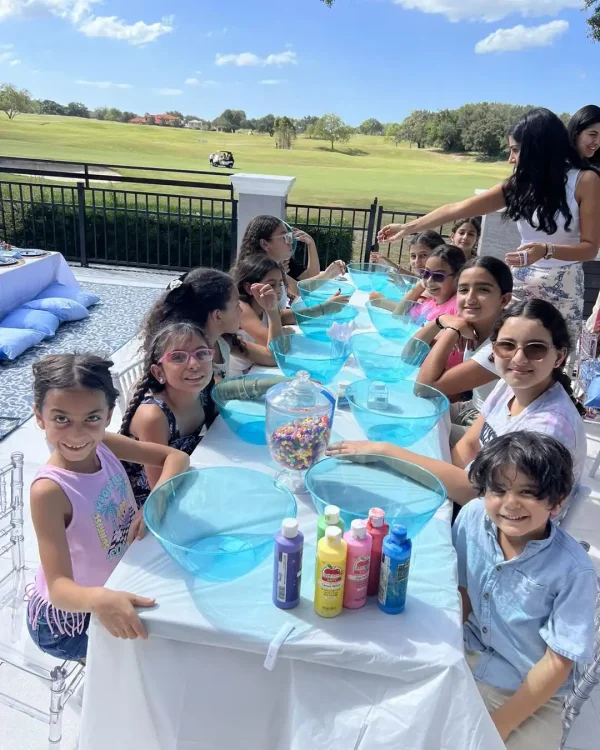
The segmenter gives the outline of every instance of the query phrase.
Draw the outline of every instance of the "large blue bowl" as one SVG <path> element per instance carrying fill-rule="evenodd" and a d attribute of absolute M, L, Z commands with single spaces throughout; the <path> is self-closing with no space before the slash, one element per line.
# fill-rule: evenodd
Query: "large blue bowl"
<path fill-rule="evenodd" d="M 192 470 L 175 477 L 156 488 L 149 496 L 144 507 L 144 517 L 147 527 L 171 557 L 188 572 L 209 581 L 229 581 L 248 573 L 272 554 L 274 537 L 285 517 L 296 517 L 297 509 L 295 499 L 289 490 L 265 473 L 229 466 Z"/>
<path fill-rule="evenodd" d="M 312 379 L 322 383 L 328 383 L 337 376 L 351 353 L 349 343 L 337 340 L 322 341 L 304 336 L 300 334 L 285 334 L 270 342 L 269 346 L 275 357 L 277 364 L 283 373 L 289 377 L 294 377 L 296 373 L 303 370 L 308 371 Z"/>
<path fill-rule="evenodd" d="M 352 282 L 358 290 L 367 291 L 376 291 L 381 292 L 385 288 L 389 281 L 389 266 L 383 264 L 367 263 L 351 263 L 347 265 L 348 273 Z"/>
<path fill-rule="evenodd" d="M 333 504 L 340 508 L 342 518 L 348 529 L 352 520 L 367 518 L 370 508 L 377 507 L 385 511 L 385 519 L 389 524 L 400 523 L 406 527 L 410 538 L 416 536 L 430 520 L 445 500 L 446 492 L 442 483 L 431 473 L 411 463 L 395 458 L 356 454 L 340 457 L 326 458 L 313 466 L 306 474 L 306 484 L 318 513 L 322 514 L 326 505 Z"/>
<path fill-rule="evenodd" d="M 387 384 L 388 400 L 387 408 L 369 408 L 369 394 L 373 381 L 366 379 L 353 382 L 347 387 L 345 394 L 354 417 L 367 436 L 369 440 L 389 442 L 401 446 L 411 445 L 426 436 L 449 408 L 449 400 L 444 394 L 429 386 L 406 380 Z"/>
<path fill-rule="evenodd" d="M 360 312 L 358 308 L 343 303 L 328 303 L 325 314 L 317 315 L 304 314 L 303 311 L 310 311 L 325 301 L 318 298 L 311 298 L 308 302 L 302 301 L 295 302 L 292 306 L 296 321 L 305 336 L 322 341 L 327 342 L 331 341 L 329 333 L 334 323 L 343 324 L 350 324 L 357 318 Z"/>
<path fill-rule="evenodd" d="M 377 333 L 366 332 L 353 334 L 350 340 L 351 348 L 355 359 L 367 378 L 390 383 L 408 379 L 416 373 L 430 351 L 429 346 L 422 341 L 413 338 L 407 339 L 402 335 L 397 339 L 384 337 Z"/>
<path fill-rule="evenodd" d="M 248 375 L 226 378 L 215 385 L 212 391 L 212 399 L 228 427 L 243 441 L 257 445 L 266 445 L 265 417 L 266 413 L 265 388 L 256 389 L 256 385 L 261 383 L 274 385 L 276 381 L 288 380 L 278 375 L 249 373 Z"/>
<path fill-rule="evenodd" d="M 416 277 L 389 272 L 388 277 L 388 282 L 381 292 L 385 298 L 393 301 L 400 302 L 409 291 L 414 287 L 418 280 Z"/>
<path fill-rule="evenodd" d="M 302 300 L 306 302 L 314 299 L 321 302 L 339 293 L 345 296 L 351 296 L 356 290 L 355 286 L 347 281 L 337 280 L 328 280 L 306 279 L 298 282 L 297 286 Z"/>
<path fill-rule="evenodd" d="M 385 337 L 396 338 L 403 336 L 407 339 L 413 336 L 426 321 L 425 317 L 421 314 L 422 304 L 415 302 L 408 302 L 402 303 L 402 313 L 396 313 L 385 307 L 386 300 L 373 300 L 366 303 L 367 312 L 373 325 L 380 334 Z"/>

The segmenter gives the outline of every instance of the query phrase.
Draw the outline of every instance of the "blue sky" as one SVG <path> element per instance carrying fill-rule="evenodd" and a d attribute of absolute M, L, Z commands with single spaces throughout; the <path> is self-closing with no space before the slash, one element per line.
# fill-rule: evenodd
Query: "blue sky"
<path fill-rule="evenodd" d="M 294 116 L 335 112 L 354 126 L 370 116 L 386 122 L 398 121 L 416 108 L 439 109 L 482 100 L 540 104 L 558 111 L 571 111 L 598 99 L 597 71 L 600 60 L 600 46 L 587 39 L 583 0 L 337 0 L 332 10 L 314 0 L 0 0 L 0 79 L 29 89 L 36 98 L 83 102 L 90 107 L 108 105 L 143 113 L 174 109 L 212 119 L 227 107 L 245 110 L 250 118 L 270 113 Z"/>

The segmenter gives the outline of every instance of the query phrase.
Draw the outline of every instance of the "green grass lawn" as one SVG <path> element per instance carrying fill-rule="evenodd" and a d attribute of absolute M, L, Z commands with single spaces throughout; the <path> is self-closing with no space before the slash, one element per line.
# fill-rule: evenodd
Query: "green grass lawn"
<path fill-rule="evenodd" d="M 481 163 L 470 157 L 443 154 L 430 150 L 411 149 L 404 144 L 397 147 L 380 137 L 356 136 L 349 143 L 339 145 L 333 153 L 326 142 L 299 137 L 289 151 L 275 149 L 274 140 L 267 135 L 242 135 L 124 124 L 55 116 L 20 115 L 14 120 L 0 118 L 0 155 L 148 166 L 210 170 L 207 157 L 211 151 L 231 150 L 235 158 L 235 171 L 293 176 L 297 178 L 289 199 L 291 203 L 368 207 L 375 196 L 385 208 L 424 211 L 472 195 L 475 189 L 489 187 L 508 176 L 509 168 L 507 163 Z M 184 192 L 177 188 L 171 192 Z"/>

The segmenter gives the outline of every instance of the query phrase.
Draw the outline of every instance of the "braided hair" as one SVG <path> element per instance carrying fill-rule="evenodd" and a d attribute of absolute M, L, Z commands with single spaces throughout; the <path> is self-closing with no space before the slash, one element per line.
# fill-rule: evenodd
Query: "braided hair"
<path fill-rule="evenodd" d="M 138 408 L 149 391 L 155 395 L 165 390 L 166 385 L 162 383 L 152 374 L 151 367 L 155 365 L 165 352 L 170 350 L 176 340 L 180 342 L 187 340 L 196 335 L 204 340 L 205 336 L 200 328 L 192 323 L 179 321 L 167 324 L 160 328 L 151 341 L 149 346 L 145 347 L 145 353 L 143 365 L 143 374 L 136 383 L 121 423 L 120 433 L 129 436 L 131 422 Z"/>

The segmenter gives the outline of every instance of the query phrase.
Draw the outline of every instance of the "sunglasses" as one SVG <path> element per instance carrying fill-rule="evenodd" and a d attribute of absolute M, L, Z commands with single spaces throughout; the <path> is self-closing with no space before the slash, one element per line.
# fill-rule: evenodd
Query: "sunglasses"
<path fill-rule="evenodd" d="M 420 278 L 426 281 L 430 279 L 436 283 L 443 283 L 447 278 L 457 275 L 453 273 L 448 274 L 444 272 L 438 271 L 431 271 L 425 268 L 422 269 L 418 269 L 418 271 Z"/>
<path fill-rule="evenodd" d="M 193 357 L 199 362 L 213 361 L 215 352 L 214 348 L 202 347 L 192 352 L 181 350 L 175 350 L 167 352 L 159 359 L 157 364 L 161 364 L 165 360 L 171 364 L 176 365 L 184 365 L 188 363 L 191 357 Z"/>
<path fill-rule="evenodd" d="M 286 244 L 291 245 L 293 241 L 293 236 L 292 232 L 285 232 L 287 233 L 275 234 L 277 235 L 272 235 L 270 239 L 273 240 L 280 239 L 278 238 L 283 238 Z"/>
<path fill-rule="evenodd" d="M 497 341 L 492 344 L 493 352 L 502 359 L 512 359 L 516 354 L 518 350 L 522 351 L 527 360 L 532 361 L 541 361 L 546 357 L 551 349 L 557 348 L 544 342 L 530 342 L 522 346 L 510 341 Z"/>

